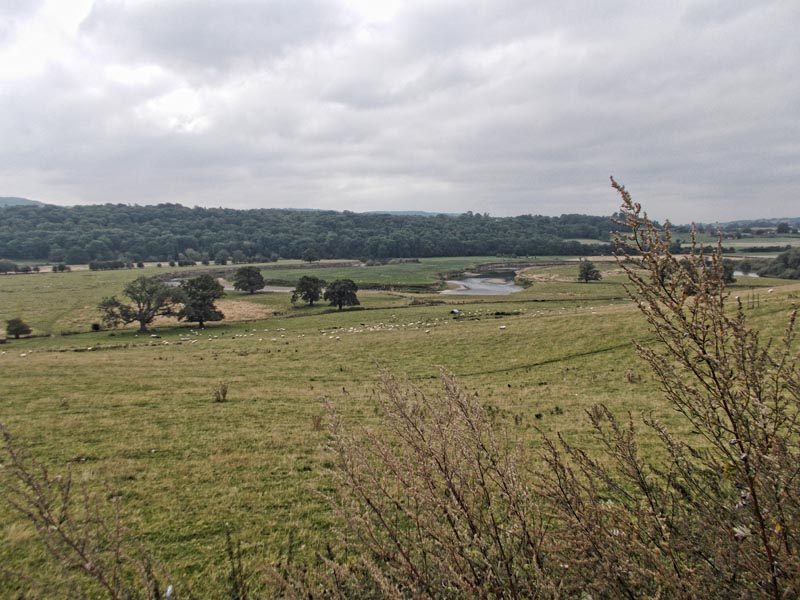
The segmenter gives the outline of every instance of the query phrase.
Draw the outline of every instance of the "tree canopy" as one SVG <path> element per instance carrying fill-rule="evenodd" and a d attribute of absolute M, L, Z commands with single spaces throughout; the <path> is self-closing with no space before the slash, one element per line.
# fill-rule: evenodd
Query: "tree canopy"
<path fill-rule="evenodd" d="M 356 294 L 358 290 L 357 286 L 351 279 L 339 279 L 328 285 L 324 293 L 324 299 L 329 302 L 331 306 L 338 306 L 338 310 L 342 310 L 343 306 L 355 306 L 360 304 Z"/>
<path fill-rule="evenodd" d="M 13 336 L 15 339 L 19 339 L 21 335 L 29 335 L 33 330 L 20 318 L 11 318 L 6 323 L 6 330 L 7 334 Z"/>
<path fill-rule="evenodd" d="M 179 304 L 183 299 L 183 295 L 179 289 L 167 286 L 154 277 L 141 276 L 132 281 L 125 286 L 123 293 L 132 303 L 126 304 L 120 301 L 114 296 L 104 298 L 98 306 L 103 315 L 103 322 L 110 327 L 137 322 L 140 324 L 139 332 L 147 332 L 147 327 L 157 316 L 176 316 Z"/>
<path fill-rule="evenodd" d="M 199 328 L 204 328 L 205 321 L 219 321 L 224 318 L 224 314 L 218 310 L 214 303 L 218 299 L 224 296 L 224 287 L 210 275 L 204 274 L 182 282 L 181 287 L 183 294 L 184 307 L 177 314 L 178 320 L 184 320 L 198 323 Z"/>
<path fill-rule="evenodd" d="M 234 275 L 233 286 L 235 290 L 246 291 L 252 294 L 264 287 L 265 281 L 260 271 L 257 267 L 250 266 L 238 268 Z"/>
<path fill-rule="evenodd" d="M 326 284 L 324 280 L 314 276 L 302 276 L 298 281 L 295 289 L 292 294 L 291 300 L 293 304 L 299 299 L 301 299 L 312 307 L 314 302 L 318 300 L 322 297 L 323 289 Z"/>
<path fill-rule="evenodd" d="M 800 279 L 800 247 L 796 247 L 783 252 L 773 259 L 765 260 L 754 260 L 756 271 L 760 276 L 775 277 L 790 279 Z"/>
<path fill-rule="evenodd" d="M 602 279 L 602 276 L 594 263 L 585 259 L 580 261 L 579 267 L 578 280 L 585 283 Z"/>
<path fill-rule="evenodd" d="M 267 261 L 279 256 L 284 258 L 355 259 L 416 258 L 440 256 L 535 255 L 597 255 L 611 252 L 608 244 L 583 245 L 574 239 L 609 240 L 613 225 L 606 217 L 581 215 L 496 217 L 474 214 L 428 216 L 275 209 L 242 210 L 215 208 L 190 208 L 175 204 L 148 206 L 107 204 L 86 206 L 22 206 L 0 207 L 0 257 L 13 260 L 26 259 L 48 260 L 70 264 L 87 264 L 90 260 L 159 261 L 180 260 L 182 255 L 191 260 L 230 258 L 243 255 L 249 262 Z"/>

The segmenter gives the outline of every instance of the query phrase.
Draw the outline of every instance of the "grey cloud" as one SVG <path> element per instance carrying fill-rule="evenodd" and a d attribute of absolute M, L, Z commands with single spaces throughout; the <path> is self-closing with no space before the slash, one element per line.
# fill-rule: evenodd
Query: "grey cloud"
<path fill-rule="evenodd" d="M 331 2 L 215 3 L 204 2 L 97 3 L 81 28 L 85 64 L 52 62 L 45 73 L 0 89 L 0 135 L 9 142 L 0 148 L 0 182 L 19 181 L 23 189 L 8 189 L 3 195 L 24 195 L 25 178 L 38 177 L 35 189 L 52 189 L 52 195 L 89 201 L 155 202 L 176 201 L 190 205 L 289 206 L 363 210 L 391 208 L 489 212 L 493 214 L 612 212 L 618 201 L 608 187 L 608 174 L 619 177 L 656 218 L 678 221 L 784 215 L 795 206 L 800 175 L 800 87 L 796 77 L 800 56 L 795 36 L 800 20 L 794 1 L 762 3 L 684 2 L 676 5 L 621 1 L 605 3 L 505 0 L 490 2 L 406 2 L 393 22 L 358 24 L 345 8 Z M 158 75 L 140 82 L 121 82 L 107 76 L 106 61 L 122 66 L 158 65 Z M 179 88 L 198 96 L 196 108 L 170 107 L 164 115 L 152 107 Z M 205 126 L 191 131 L 169 123 L 183 118 L 204 120 Z"/>
<path fill-rule="evenodd" d="M 0 6 L 0 18 L 5 19 L 17 18 L 29 15 L 35 12 L 42 5 L 44 0 L 5 0 Z"/>
<path fill-rule="evenodd" d="M 20 22 L 36 13 L 45 0 L 5 0 L 0 5 L 0 47 L 11 40 Z"/>
<path fill-rule="evenodd" d="M 292 48 L 329 39 L 347 27 L 346 15 L 334 3 L 323 0 L 274 0 L 259 2 L 236 0 L 221 2 L 214 0 L 180 0 L 132 5 L 118 0 L 98 0 L 81 26 L 81 34 L 130 61 L 151 61 L 196 73 L 209 72 L 218 74 L 235 67 L 247 69 L 280 57 Z"/>
<path fill-rule="evenodd" d="M 685 24 L 691 27 L 705 27 L 711 25 L 723 24 L 732 20 L 744 17 L 755 11 L 762 10 L 770 4 L 775 5 L 780 2 L 766 0 L 758 3 L 754 3 L 747 0 L 700 0 L 687 7 L 683 17 Z"/>

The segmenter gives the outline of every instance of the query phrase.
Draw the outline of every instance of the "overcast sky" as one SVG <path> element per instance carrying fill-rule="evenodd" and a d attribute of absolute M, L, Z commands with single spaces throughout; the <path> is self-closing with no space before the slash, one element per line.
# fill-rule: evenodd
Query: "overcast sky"
<path fill-rule="evenodd" d="M 0 196 L 21 196 L 56 204 L 177 202 L 189 206 L 320 208 L 357 211 L 378 210 L 472 211 L 496 215 L 584 213 L 611 214 L 619 205 L 607 178 L 613 174 L 655 218 L 682 222 L 800 215 L 800 2 L 796 0 L 644 0 L 1 0 L 0 5 Z"/>

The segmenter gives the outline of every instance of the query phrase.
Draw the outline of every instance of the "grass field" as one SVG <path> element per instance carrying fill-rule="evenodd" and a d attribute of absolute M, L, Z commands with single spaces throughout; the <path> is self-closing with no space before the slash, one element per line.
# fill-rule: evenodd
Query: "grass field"
<path fill-rule="evenodd" d="M 178 578 L 189 581 L 199 598 L 224 577 L 225 528 L 231 526 L 248 560 L 272 560 L 289 552 L 309 558 L 329 540 L 332 516 L 318 493 L 330 487 L 331 459 L 327 449 L 328 433 L 315 425 L 329 399 L 352 425 L 380 429 L 381 423 L 370 400 L 376 392 L 377 365 L 388 367 L 433 394 L 440 367 L 451 371 L 496 414 L 497 425 L 522 444 L 537 446 L 536 428 L 586 440 L 585 407 L 603 401 L 615 411 L 651 412 L 686 435 L 692 435 L 667 407 L 633 351 L 631 339 L 650 340 L 646 325 L 627 299 L 618 267 L 599 263 L 604 280 L 588 284 L 576 283 L 577 266 L 538 267 L 523 274 L 533 285 L 511 296 L 442 296 L 434 294 L 362 292 L 360 310 L 333 311 L 328 307 L 292 307 L 287 293 L 227 294 L 227 310 L 243 320 L 222 321 L 201 332 L 169 320 L 158 327 L 159 339 L 137 334 L 134 329 L 91 333 L 88 326 L 99 318 L 93 308 L 102 296 L 114 294 L 141 271 L 52 274 L 0 277 L 0 319 L 20 316 L 41 333 L 79 330 L 80 334 L 11 340 L 0 348 L 3 385 L 0 419 L 16 437 L 55 470 L 71 470 L 77 482 L 94 493 L 120 498 L 125 521 Z M 800 293 L 800 284 L 776 280 L 742 278 L 730 291 L 749 302 L 748 315 L 768 336 L 781 334 L 790 305 Z M 44 569 L 33 529 L 0 505 L 0 565 Z M 460 269 L 478 259 L 443 259 L 415 264 L 355 268 L 369 281 L 429 282 L 439 270 Z M 213 402 L 213 393 L 222 381 L 229 385 L 228 402 Z M 629 383 L 625 375 L 629 368 L 642 376 L 641 382 Z M 0 597 L 11 597 L 11 587 L 0 579 Z M 320 269 L 321 278 L 348 276 L 346 268 L 334 276 Z M 266 311 L 261 318 L 246 320 L 255 308 Z"/>
<path fill-rule="evenodd" d="M 420 263 L 404 263 L 369 266 L 360 266 L 336 268 L 321 266 L 299 269 L 281 269 L 279 264 L 263 271 L 264 277 L 271 282 L 293 285 L 301 275 L 315 276 L 327 281 L 346 278 L 351 279 L 362 288 L 429 288 L 441 283 L 440 274 L 450 272 L 461 271 L 482 263 L 500 261 L 499 257 L 455 257 L 420 259 Z"/>
<path fill-rule="evenodd" d="M 723 239 L 721 244 L 725 247 L 731 247 L 736 248 L 737 252 L 746 252 L 749 247 L 780 246 L 796 246 L 800 245 L 800 234 L 787 234 L 770 236 L 764 235 L 748 237 L 744 237 L 740 239 Z M 716 233 L 706 233 L 702 234 L 697 234 L 697 241 L 702 244 L 710 244 L 715 245 L 718 239 Z M 673 238 L 683 240 L 685 245 L 690 238 L 690 234 L 673 234 Z"/>

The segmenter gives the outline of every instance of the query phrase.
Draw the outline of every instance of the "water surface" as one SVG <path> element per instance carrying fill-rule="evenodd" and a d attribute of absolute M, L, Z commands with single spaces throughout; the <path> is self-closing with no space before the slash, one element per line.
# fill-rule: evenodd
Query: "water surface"
<path fill-rule="evenodd" d="M 453 285 L 457 285 L 459 288 L 444 290 L 440 294 L 467 295 L 506 295 L 526 289 L 514 283 L 515 272 L 509 271 L 502 271 L 500 272 L 494 272 L 478 275 L 474 274 L 457 280 L 448 280 L 447 283 Z"/>

